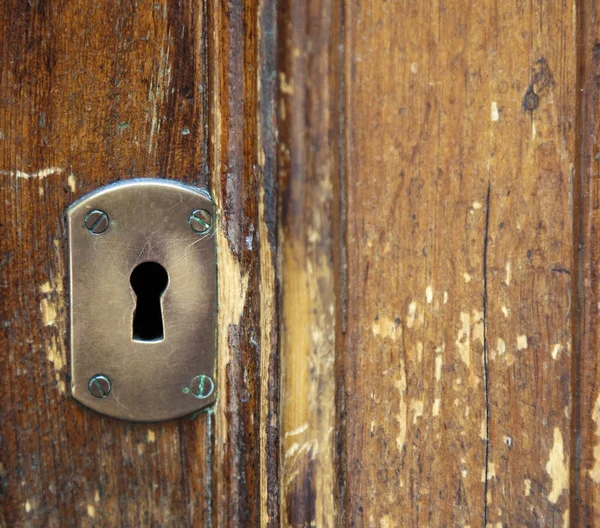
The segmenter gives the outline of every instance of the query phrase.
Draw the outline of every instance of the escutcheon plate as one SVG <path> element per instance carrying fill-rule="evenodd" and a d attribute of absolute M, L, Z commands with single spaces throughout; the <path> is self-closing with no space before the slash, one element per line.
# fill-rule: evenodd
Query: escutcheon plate
<path fill-rule="evenodd" d="M 70 317 L 70 364 L 72 396 L 87 407 L 116 418 L 133 421 L 162 421 L 194 413 L 214 403 L 216 396 L 216 246 L 214 232 L 216 221 L 215 207 L 207 191 L 167 180 L 155 179 L 137 179 L 114 184 L 94 191 L 73 204 L 67 210 Z M 131 285 L 130 279 L 133 269 L 145 262 L 159 263 L 168 273 L 168 284 L 160 299 L 163 334 L 160 339 L 143 341 L 134 336 L 134 311 L 143 298 L 138 298 Z M 194 219 L 201 215 L 202 230 Z"/>

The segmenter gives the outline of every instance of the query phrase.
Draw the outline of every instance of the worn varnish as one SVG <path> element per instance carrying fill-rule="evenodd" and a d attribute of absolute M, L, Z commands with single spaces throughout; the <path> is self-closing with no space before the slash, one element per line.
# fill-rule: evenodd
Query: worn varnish
<path fill-rule="evenodd" d="M 597 135 L 599 43 L 597 6 L 592 1 L 437 2 L 238 0 L 59 2 L 12 0 L 0 6 L 0 260 L 0 366 L 0 526 L 600 526 L 600 364 L 598 360 Z M 164 177 L 209 187 L 220 211 L 217 234 L 219 299 L 218 401 L 214 408 L 193 418 L 159 424 L 128 424 L 97 415 L 68 400 L 63 209 L 76 198 L 108 182 L 135 177 Z"/>
<path fill-rule="evenodd" d="M 277 392 L 274 267 L 261 192 L 266 170 L 257 170 L 259 113 L 274 95 L 258 96 L 258 10 L 253 4 L 158 1 L 149 2 L 5 2 L 0 9 L 1 32 L 0 168 L 3 235 L 1 245 L 2 332 L 0 358 L 4 377 L 0 386 L 0 525 L 13 526 L 188 526 L 277 524 L 278 515 Z M 219 406 L 197 417 L 163 424 L 137 425 L 107 419 L 79 407 L 67 398 L 65 276 L 63 211 L 72 200 L 106 183 L 133 177 L 164 177 L 210 187 L 220 209 L 219 260 L 220 310 Z M 273 142 L 263 149 L 272 158 Z M 254 448 L 263 437 L 265 448 Z M 261 495 L 272 497 L 260 504 Z"/>
<path fill-rule="evenodd" d="M 573 271 L 573 170 L 575 157 L 576 75 L 574 3 L 478 2 L 418 3 L 408 2 L 350 2 L 346 8 L 345 69 L 346 102 L 347 276 L 347 331 L 345 335 L 345 454 L 347 458 L 344 511 L 347 522 L 375 526 L 473 526 L 562 525 L 569 520 L 571 435 L 571 295 Z M 537 99 L 531 110 L 524 110 L 524 97 L 532 92 Z"/>
<path fill-rule="evenodd" d="M 282 198 L 280 239 L 282 304 L 281 321 L 281 500 L 282 520 L 289 526 L 333 526 L 340 523 L 335 505 L 338 482 L 335 462 L 336 388 L 336 334 L 340 277 L 336 274 L 339 265 L 340 173 L 340 100 L 341 94 L 340 9 L 334 2 L 324 1 L 301 3 L 292 1 L 280 3 L 280 29 L 279 111 L 278 116 L 280 193 Z"/>
<path fill-rule="evenodd" d="M 580 200 L 579 206 L 578 241 L 580 256 L 579 303 L 580 316 L 575 335 L 580 353 L 574 364 L 574 413 L 575 437 L 578 443 L 578 455 L 575 466 L 573 487 L 577 494 L 574 506 L 574 526 L 600 526 L 600 364 L 598 350 L 600 335 L 600 255 L 599 251 L 600 205 L 598 135 L 600 131 L 600 96 L 598 78 L 600 71 L 600 15 L 599 6 L 592 2 L 585 2 L 580 8 L 579 18 L 580 46 L 580 114 L 581 154 L 578 172 L 580 188 L 577 196 Z"/>

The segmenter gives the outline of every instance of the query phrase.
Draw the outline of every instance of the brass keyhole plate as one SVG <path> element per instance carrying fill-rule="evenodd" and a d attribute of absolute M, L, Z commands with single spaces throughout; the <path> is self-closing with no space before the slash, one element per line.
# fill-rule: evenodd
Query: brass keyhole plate
<path fill-rule="evenodd" d="M 84 405 L 109 416 L 132 421 L 161 421 L 188 415 L 211 405 L 216 400 L 216 245 L 215 241 L 216 209 L 207 191 L 167 180 L 155 179 L 138 179 L 115 184 L 96 190 L 71 205 L 67 211 L 70 312 L 70 364 L 72 396 Z M 163 324 L 156 332 L 161 339 L 135 339 L 134 319 L 138 298 L 129 279 L 136 268 L 147 261 L 160 265 L 168 273 L 168 286 L 160 296 L 159 317 L 142 322 L 152 337 L 152 324 Z"/>

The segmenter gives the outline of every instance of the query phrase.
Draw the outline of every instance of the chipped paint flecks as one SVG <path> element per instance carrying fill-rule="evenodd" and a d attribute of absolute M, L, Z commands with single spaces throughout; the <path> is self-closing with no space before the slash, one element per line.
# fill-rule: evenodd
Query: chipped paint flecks
<path fill-rule="evenodd" d="M 466 312 L 461 312 L 460 317 L 461 325 L 458 332 L 457 338 L 455 342 L 461 359 L 466 366 L 470 367 L 471 341 L 478 341 L 483 343 L 484 337 L 483 316 L 483 312 L 474 309 L 472 316 Z"/>
<path fill-rule="evenodd" d="M 402 335 L 402 328 L 400 318 L 394 318 L 394 319 L 384 316 L 380 316 L 372 325 L 372 332 L 374 336 L 379 336 L 383 338 L 388 338 L 394 341 L 398 340 Z"/>
<path fill-rule="evenodd" d="M 455 344 L 456 343 L 460 357 L 467 367 L 470 365 L 470 352 L 471 330 L 471 322 L 470 315 L 462 311 L 460 315 L 461 325 Z"/>
<path fill-rule="evenodd" d="M 569 484 L 569 458 L 565 455 L 563 437 L 560 429 L 555 426 L 553 436 L 553 446 L 549 454 L 549 459 L 546 465 L 546 471 L 550 476 L 552 483 L 551 490 L 548 496 L 549 501 L 556 504 L 561 495 L 567 488 Z"/>
<path fill-rule="evenodd" d="M 497 102 L 493 101 L 491 104 L 491 119 L 494 123 L 495 122 L 499 120 L 499 112 Z"/>
<path fill-rule="evenodd" d="M 0 175 L 9 176 L 15 177 L 19 179 L 43 179 L 49 176 L 56 174 L 60 174 L 64 172 L 65 168 L 53 167 L 43 169 L 33 172 L 26 172 L 18 170 L 14 171 L 0 170 Z"/>
<path fill-rule="evenodd" d="M 597 442 L 593 449 L 594 457 L 594 465 L 589 471 L 590 478 L 597 484 L 600 484 L 600 392 L 596 399 L 592 413 L 592 420 L 596 423 L 595 434 Z"/>
<path fill-rule="evenodd" d="M 400 359 L 399 371 L 400 379 L 395 382 L 395 385 L 398 390 L 400 399 L 399 404 L 399 411 L 396 417 L 399 427 L 399 432 L 396 438 L 396 445 L 400 453 L 403 450 L 406 438 L 407 426 L 407 405 L 405 399 L 407 387 L 406 375 L 404 365 L 404 361 Z"/>
<path fill-rule="evenodd" d="M 55 240 L 53 244 L 58 259 L 55 271 L 49 281 L 42 283 L 39 287 L 41 298 L 39 303 L 41 320 L 45 327 L 49 327 L 46 348 L 47 359 L 52 363 L 55 374 L 55 378 L 60 392 L 66 393 L 66 384 L 61 373 L 66 366 L 66 351 L 64 337 L 66 332 L 65 309 L 65 304 L 63 292 L 64 266 L 61 256 L 62 248 L 59 240 Z"/>
<path fill-rule="evenodd" d="M 417 317 L 417 306 L 416 302 L 411 302 L 409 306 L 407 315 L 406 324 L 408 328 L 412 328 L 414 325 L 415 321 Z"/>

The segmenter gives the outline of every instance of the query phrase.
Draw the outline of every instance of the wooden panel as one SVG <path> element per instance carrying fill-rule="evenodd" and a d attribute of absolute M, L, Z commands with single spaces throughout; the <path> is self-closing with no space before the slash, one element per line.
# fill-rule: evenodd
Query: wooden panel
<path fill-rule="evenodd" d="M 334 1 L 298 2 L 281 2 L 280 19 L 281 64 L 279 71 L 279 133 L 280 145 L 279 168 L 282 205 L 280 233 L 282 306 L 281 366 L 282 520 L 286 526 L 334 526 L 337 518 L 333 494 L 339 483 L 335 464 L 336 382 L 335 360 L 336 330 L 339 326 L 339 260 L 340 148 L 340 21 L 341 11 Z"/>
<path fill-rule="evenodd" d="M 598 242 L 600 234 L 600 210 L 599 151 L 597 139 L 600 127 L 600 96 L 598 79 L 600 74 L 600 7 L 596 2 L 586 1 L 580 7 L 580 19 L 581 97 L 581 164 L 578 171 L 581 175 L 580 190 L 576 197 L 581 196 L 579 242 L 581 258 L 579 304 L 581 314 L 575 340 L 580 350 L 579 360 L 575 364 L 578 385 L 574 400 L 575 429 L 579 449 L 574 482 L 578 495 L 574 510 L 573 526 L 600 526 L 600 364 L 599 357 L 600 327 L 600 246 Z"/>
<path fill-rule="evenodd" d="M 573 253 L 571 233 L 576 69 L 574 2 L 454 2 L 349 2 L 345 16 L 346 24 L 347 279 L 347 325 L 345 363 L 347 473 L 344 516 L 349 524 L 386 526 L 507 525 L 554 525 L 569 521 L 571 297 Z M 523 110 L 524 95 L 534 91 L 532 111 Z"/>
<path fill-rule="evenodd" d="M 279 442 L 278 395 L 279 379 L 276 317 L 275 248 L 273 192 L 275 144 L 269 133 L 274 94 L 268 64 L 259 64 L 257 25 L 260 16 L 265 22 L 263 38 L 272 39 L 269 28 L 271 4 L 263 3 L 213 0 L 209 5 L 213 26 L 209 36 L 209 47 L 211 72 L 210 99 L 213 112 L 209 121 L 214 195 L 222 212 L 222 222 L 217 233 L 219 272 L 219 366 L 220 394 L 216 409 L 216 444 L 214 470 L 216 494 L 213 522 L 220 526 L 277 526 L 279 522 L 279 486 L 278 457 Z M 267 82 L 258 97 L 259 84 L 264 77 Z"/>
<path fill-rule="evenodd" d="M 208 12 L 203 1 L 88 2 L 84 1 L 34 2 L 15 0 L 1 6 L 0 149 L 1 215 L 4 232 L 0 245 L 1 334 L 0 359 L 4 371 L 0 391 L 0 526 L 198 526 L 278 523 L 278 479 L 277 358 L 274 254 L 267 226 L 262 184 L 274 180 L 274 167 L 258 168 L 258 154 L 273 159 L 273 139 L 258 145 L 260 114 L 273 106 L 273 85 L 258 97 L 258 8 L 251 2 L 212 3 Z M 211 187 L 220 208 L 219 263 L 220 313 L 219 406 L 193 419 L 160 424 L 129 424 L 107 419 L 77 406 L 67 398 L 64 236 L 61 213 L 70 202 L 95 188 L 123 178 L 159 176 Z"/>

